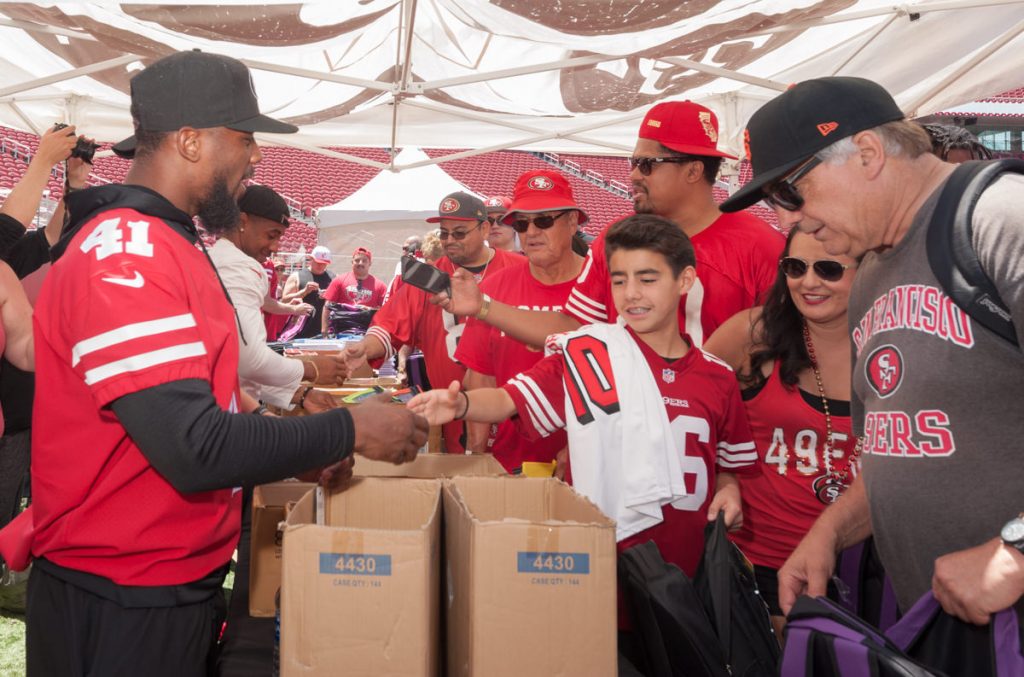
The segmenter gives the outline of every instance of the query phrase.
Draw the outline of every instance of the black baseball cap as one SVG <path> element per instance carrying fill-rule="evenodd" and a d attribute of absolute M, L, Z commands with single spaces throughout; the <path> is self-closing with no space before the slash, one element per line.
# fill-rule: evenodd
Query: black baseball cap
<path fill-rule="evenodd" d="M 745 154 L 752 167 L 753 179 L 720 205 L 722 212 L 734 212 L 746 208 L 764 198 L 763 188 L 787 175 L 812 156 L 837 141 L 868 129 L 906 117 L 889 93 L 878 84 L 867 79 L 852 77 L 824 77 L 799 83 L 766 104 L 753 114 L 744 133 Z"/>
<path fill-rule="evenodd" d="M 485 204 L 479 197 L 463 191 L 458 191 L 448 195 L 440 202 L 438 210 L 439 215 L 435 217 L 430 217 L 425 220 L 429 223 L 437 223 L 444 219 L 459 221 L 483 221 L 487 218 Z"/>
<path fill-rule="evenodd" d="M 291 133 L 298 131 L 297 127 L 260 114 L 249 68 L 238 60 L 221 55 L 192 50 L 176 53 L 156 61 L 131 79 L 131 109 L 135 129 L 156 132 L 174 131 L 186 126 L 201 128 L 223 127 L 246 132 Z M 114 145 L 111 149 L 119 156 L 129 158 L 134 156 L 136 140 L 134 135 Z"/>
<path fill-rule="evenodd" d="M 240 211 L 247 214 L 268 219 L 286 226 L 290 224 L 289 217 L 290 213 L 289 208 L 284 198 L 272 189 L 266 186 L 257 184 L 250 184 L 238 202 Z"/>

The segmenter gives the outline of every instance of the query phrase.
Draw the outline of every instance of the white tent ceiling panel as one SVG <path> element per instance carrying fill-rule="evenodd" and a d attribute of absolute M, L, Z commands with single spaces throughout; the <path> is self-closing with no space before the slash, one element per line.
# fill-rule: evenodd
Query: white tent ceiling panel
<path fill-rule="evenodd" d="M 215 3 L 0 3 L 0 123 L 26 129 L 25 117 L 43 127 L 60 117 L 78 123 L 83 133 L 114 141 L 130 133 L 128 82 L 133 69 L 178 49 L 198 48 L 233 55 L 250 63 L 263 110 L 301 126 L 300 134 L 289 140 L 308 145 L 516 148 L 587 153 L 629 152 L 642 112 L 659 100 L 688 98 L 707 103 L 720 114 L 724 143 L 737 151 L 743 125 L 754 110 L 786 85 L 806 78 L 838 74 L 867 76 L 885 85 L 910 114 L 923 115 L 1024 84 L 1024 0 L 923 0 L 896 6 L 882 0 L 601 0 L 388 0 L 249 3 L 225 0 Z M 65 81 L 51 79 L 98 64 L 115 64 Z M 18 110 L 3 101 L 4 91 L 16 98 Z"/>

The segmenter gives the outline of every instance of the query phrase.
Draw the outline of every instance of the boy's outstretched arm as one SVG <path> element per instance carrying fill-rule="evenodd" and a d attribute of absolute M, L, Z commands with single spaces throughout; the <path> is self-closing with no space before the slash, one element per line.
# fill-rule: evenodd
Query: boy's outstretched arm
<path fill-rule="evenodd" d="M 461 384 L 454 380 L 447 389 L 436 389 L 417 395 L 406 404 L 413 412 L 422 416 L 432 425 L 443 425 L 457 418 L 481 422 L 501 422 L 516 414 L 516 407 L 511 397 L 502 388 L 482 388 L 469 392 L 461 390 Z"/>
<path fill-rule="evenodd" d="M 716 477 L 716 489 L 709 508 L 707 517 L 709 521 L 715 520 L 720 511 L 724 511 L 724 518 L 727 528 L 734 530 L 742 526 L 742 515 L 739 479 L 732 473 L 723 472 L 719 470 Z"/>

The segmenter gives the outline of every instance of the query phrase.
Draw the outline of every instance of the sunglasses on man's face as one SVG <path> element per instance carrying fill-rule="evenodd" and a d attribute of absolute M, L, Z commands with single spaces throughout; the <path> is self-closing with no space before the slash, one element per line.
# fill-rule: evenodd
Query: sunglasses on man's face
<path fill-rule="evenodd" d="M 634 170 L 638 169 L 641 175 L 648 176 L 651 174 L 653 168 L 656 164 L 669 163 L 686 163 L 698 161 L 698 158 L 687 156 L 671 156 L 667 157 L 633 157 L 629 158 L 630 169 Z"/>
<path fill-rule="evenodd" d="M 837 261 L 825 259 L 814 261 L 812 265 L 802 259 L 794 257 L 785 257 L 780 262 L 780 266 L 783 272 L 788 278 L 796 280 L 804 277 L 811 266 L 816 276 L 823 281 L 836 282 L 842 278 L 846 269 L 850 268 L 850 264 L 843 264 Z"/>
<path fill-rule="evenodd" d="M 501 221 L 504 215 L 502 214 L 496 214 L 492 215 L 487 215 L 487 222 L 491 225 L 505 225 Z"/>
<path fill-rule="evenodd" d="M 543 214 L 531 216 L 527 216 L 523 215 L 519 216 L 512 222 L 512 226 L 516 232 L 522 234 L 528 230 L 531 223 L 539 229 L 544 230 L 551 228 L 557 220 L 571 210 L 565 210 L 554 214 Z"/>
<path fill-rule="evenodd" d="M 822 162 L 817 156 L 813 156 L 799 166 L 785 178 L 764 189 L 765 199 L 769 203 L 791 212 L 799 211 L 804 206 L 804 200 L 795 184 Z"/>
<path fill-rule="evenodd" d="M 478 229 L 482 226 L 483 222 L 479 222 L 474 228 L 447 231 L 443 229 L 438 229 L 438 237 L 443 241 L 450 238 L 457 241 L 460 241 L 464 239 L 472 232 Z"/>

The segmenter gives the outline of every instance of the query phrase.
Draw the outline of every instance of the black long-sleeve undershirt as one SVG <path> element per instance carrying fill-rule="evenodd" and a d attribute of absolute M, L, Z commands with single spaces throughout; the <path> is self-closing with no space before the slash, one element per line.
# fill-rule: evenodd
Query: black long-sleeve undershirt
<path fill-rule="evenodd" d="M 350 411 L 339 409 L 305 417 L 274 417 L 232 414 L 219 407 L 207 382 L 197 379 L 186 379 L 152 387 L 116 399 L 110 407 L 152 466 L 182 494 L 276 481 L 305 471 L 335 463 L 353 453 L 355 429 Z"/>

